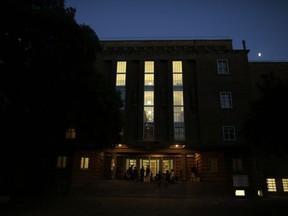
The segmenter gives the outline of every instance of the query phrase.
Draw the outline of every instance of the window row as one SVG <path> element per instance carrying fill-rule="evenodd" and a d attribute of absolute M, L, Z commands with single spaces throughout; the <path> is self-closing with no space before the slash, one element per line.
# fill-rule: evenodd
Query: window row
<path fill-rule="evenodd" d="M 273 178 L 267 178 L 266 181 L 267 187 L 267 191 L 270 192 L 275 192 L 283 190 L 282 191 L 284 192 L 288 192 L 288 178 L 277 179 Z"/>
<path fill-rule="evenodd" d="M 66 168 L 67 166 L 67 156 L 58 156 L 57 158 L 57 162 L 56 167 L 59 168 Z M 79 163 L 80 169 L 88 169 L 89 167 L 89 157 L 81 157 L 80 160 L 80 165 Z"/>
<path fill-rule="evenodd" d="M 126 84 L 126 74 L 127 62 L 125 61 L 119 61 L 117 62 L 116 75 L 116 86 L 125 86 Z M 144 84 L 145 86 L 154 85 L 154 61 L 145 61 L 144 68 L 145 75 L 144 80 L 145 80 Z M 173 86 L 183 85 L 182 84 L 182 69 L 182 61 L 173 61 L 172 63 L 173 79 Z M 218 59 L 217 62 L 217 74 L 220 75 L 229 75 L 229 71 L 228 60 L 226 59 Z"/>
<path fill-rule="evenodd" d="M 154 134 L 155 130 L 154 128 L 154 124 L 149 123 L 149 118 L 154 118 L 154 116 L 149 116 L 149 113 L 144 117 L 146 122 L 143 127 L 143 139 L 146 140 L 154 140 Z M 173 118 L 178 119 L 180 119 L 179 122 L 175 122 L 174 125 L 174 140 L 185 140 L 185 130 L 184 123 L 180 121 L 182 119 L 181 115 L 175 117 Z M 222 127 L 223 141 L 235 141 L 236 139 L 236 135 L 235 126 L 224 126 Z"/>

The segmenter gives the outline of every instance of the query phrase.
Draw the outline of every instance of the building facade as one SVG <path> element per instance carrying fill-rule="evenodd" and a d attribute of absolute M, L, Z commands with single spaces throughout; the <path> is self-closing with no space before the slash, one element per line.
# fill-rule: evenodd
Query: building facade
<path fill-rule="evenodd" d="M 154 179 L 160 171 L 164 174 L 173 170 L 178 181 L 194 181 L 192 172 L 195 166 L 197 172 L 195 181 L 203 181 L 241 195 L 262 195 L 267 192 L 267 178 L 274 178 L 265 175 L 266 159 L 250 151 L 249 147 L 244 138 L 241 130 L 250 108 L 250 103 L 255 97 L 255 85 L 258 75 L 264 72 L 256 63 L 248 63 L 248 52 L 243 41 L 243 49 L 233 49 L 232 40 L 222 40 L 139 40 L 117 41 L 100 41 L 103 50 L 98 54 L 96 65 L 97 70 L 101 72 L 110 86 L 118 91 L 123 103 L 122 112 L 124 123 L 121 134 L 123 139 L 112 148 L 101 151 L 91 150 L 77 151 L 73 153 L 72 180 L 73 184 L 95 181 L 99 179 L 127 179 L 127 171 L 131 166 L 136 167 L 139 173 L 141 168 L 150 168 L 149 179 Z M 278 182 L 283 192 L 288 192 L 288 172 L 283 174 L 284 167 L 274 180 Z M 58 158 L 57 166 L 61 168 L 68 158 Z M 287 62 L 282 69 L 287 72 Z"/>

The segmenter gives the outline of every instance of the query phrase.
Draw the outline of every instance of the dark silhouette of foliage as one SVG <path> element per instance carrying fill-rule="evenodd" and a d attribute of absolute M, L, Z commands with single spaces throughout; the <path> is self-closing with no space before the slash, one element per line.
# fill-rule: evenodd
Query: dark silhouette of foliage
<path fill-rule="evenodd" d="M 263 83 L 259 87 L 261 94 L 259 98 L 252 103 L 250 116 L 245 123 L 243 132 L 244 132 L 246 138 L 252 146 L 257 147 L 266 153 L 270 153 L 278 155 L 284 155 L 288 153 L 288 146 L 287 127 L 286 125 L 288 121 L 288 103 L 285 101 L 288 97 L 288 79 L 281 79 L 272 74 L 268 74 L 270 75 L 263 76 Z"/>
<path fill-rule="evenodd" d="M 76 137 L 75 144 L 83 148 L 106 148 L 118 141 L 121 127 L 120 116 L 120 99 L 116 92 L 107 86 L 95 68 L 95 61 L 100 47 L 97 35 L 89 26 L 77 24 L 74 18 L 76 10 L 72 8 L 64 8 L 64 1 L 52 0 L 12 0 L 1 3 L 0 16 L 0 70 L 1 74 L 0 87 L 1 147 L 6 151 L 2 151 L 0 164 L 7 164 L 4 168 L 9 174 L 13 170 L 13 175 L 9 176 L 9 183 L 15 187 L 19 184 L 33 188 L 37 191 L 37 185 L 42 188 L 38 180 L 45 175 L 45 159 L 48 153 L 65 145 L 65 132 L 68 126 L 73 126 L 76 130 Z"/>

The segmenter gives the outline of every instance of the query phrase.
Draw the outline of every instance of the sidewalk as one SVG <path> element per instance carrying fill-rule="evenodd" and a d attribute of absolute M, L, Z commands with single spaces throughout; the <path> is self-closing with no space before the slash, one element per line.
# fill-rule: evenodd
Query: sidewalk
<path fill-rule="evenodd" d="M 106 181 L 99 181 L 89 185 L 74 187 L 68 195 L 52 195 L 34 200 L 23 200 L 23 202 L 13 206 L 10 212 L 5 214 L 0 213 L 1 216 L 11 215 L 34 216 L 89 216 L 102 215 L 106 216 L 115 215 L 119 216 L 123 215 L 128 216 L 148 215 L 150 216 L 191 215 L 195 214 L 203 216 L 208 216 L 243 215 L 247 216 L 252 215 L 257 215 L 261 213 L 270 213 L 274 216 L 283 214 L 284 209 L 286 209 L 288 199 L 239 199 L 229 194 L 223 194 L 219 188 L 209 186 L 203 183 L 179 182 L 175 184 L 167 184 L 159 187 L 157 183 L 147 182 L 135 182 L 123 180 L 110 180 Z"/>

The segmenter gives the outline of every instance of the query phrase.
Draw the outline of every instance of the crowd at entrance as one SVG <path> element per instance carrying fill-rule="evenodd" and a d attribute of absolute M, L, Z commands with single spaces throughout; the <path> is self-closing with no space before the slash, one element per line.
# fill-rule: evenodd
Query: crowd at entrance
<path fill-rule="evenodd" d="M 152 173 L 149 164 L 145 169 L 143 165 L 140 170 L 139 172 L 137 168 L 137 167 L 133 165 L 131 165 L 127 170 L 123 178 L 123 179 L 135 181 L 133 182 L 155 182 L 155 181 L 159 183 L 159 187 L 161 184 L 162 183 L 166 182 L 172 184 L 173 184 L 179 180 L 179 177 L 176 175 L 175 174 L 173 169 L 169 170 L 166 170 L 165 174 L 160 171 L 155 175 L 154 173 Z"/>

